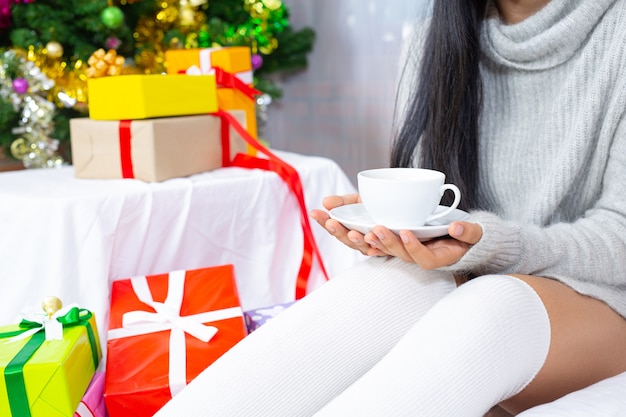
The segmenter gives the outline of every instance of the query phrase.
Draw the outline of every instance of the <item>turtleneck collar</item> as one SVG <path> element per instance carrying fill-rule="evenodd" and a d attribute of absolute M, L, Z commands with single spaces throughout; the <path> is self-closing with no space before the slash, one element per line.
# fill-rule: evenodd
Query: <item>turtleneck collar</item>
<path fill-rule="evenodd" d="M 543 8 L 533 15 L 518 23 L 509 25 L 501 19 L 492 0 L 481 33 L 481 46 L 486 57 L 500 65 L 525 70 L 539 70 L 549 68 L 561 64 L 573 55 L 585 41 L 589 34 L 607 10 L 617 0 L 552 0 Z"/>

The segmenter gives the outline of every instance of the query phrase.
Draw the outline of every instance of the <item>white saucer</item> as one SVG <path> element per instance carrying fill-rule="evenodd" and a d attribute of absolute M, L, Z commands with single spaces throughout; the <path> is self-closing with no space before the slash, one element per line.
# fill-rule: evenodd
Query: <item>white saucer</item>
<path fill-rule="evenodd" d="M 376 223 L 372 220 L 362 204 L 353 204 L 340 206 L 329 211 L 330 217 L 338 221 L 348 229 L 357 231 L 364 234 L 372 230 Z M 458 209 L 455 209 L 448 215 L 433 221 L 423 226 L 403 229 L 413 232 L 419 240 L 426 240 L 447 235 L 447 230 L 450 223 L 454 221 L 468 221 L 470 217 L 468 213 Z M 440 206 L 435 210 L 435 214 L 448 208 L 445 206 Z M 400 230 L 391 229 L 396 234 Z"/>

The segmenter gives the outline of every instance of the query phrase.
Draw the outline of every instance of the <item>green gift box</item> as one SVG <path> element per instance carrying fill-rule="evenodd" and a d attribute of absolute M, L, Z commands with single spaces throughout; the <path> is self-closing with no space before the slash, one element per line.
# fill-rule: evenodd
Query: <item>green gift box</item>
<path fill-rule="evenodd" d="M 0 417 L 72 417 L 86 390 L 97 368 L 101 353 L 95 318 L 90 311 L 73 307 L 65 314 L 56 319 L 63 324 L 62 340 L 46 340 L 45 332 L 41 324 L 23 321 L 18 325 L 13 325 L 0 327 L 0 368 L 4 376 L 0 379 Z M 28 330 L 29 324 L 36 333 L 20 339 Z"/>

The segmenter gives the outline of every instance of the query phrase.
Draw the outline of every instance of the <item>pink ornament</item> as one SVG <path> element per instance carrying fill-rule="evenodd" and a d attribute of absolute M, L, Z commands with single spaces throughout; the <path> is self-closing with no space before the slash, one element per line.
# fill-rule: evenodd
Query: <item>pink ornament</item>
<path fill-rule="evenodd" d="M 21 4 L 21 3 L 25 4 L 35 1 L 33 0 L 0 0 L 0 29 L 4 29 L 7 28 L 12 27 L 13 22 L 12 21 L 11 4 Z"/>
<path fill-rule="evenodd" d="M 10 6 L 11 2 L 10 0 L 0 0 L 0 28 L 5 29 L 3 28 L 8 28 L 12 26 L 12 18 Z"/>
<path fill-rule="evenodd" d="M 111 36 L 105 40 L 105 45 L 106 49 L 110 49 L 117 50 L 121 44 L 121 40 L 115 36 Z"/>
<path fill-rule="evenodd" d="M 24 94 L 28 91 L 29 85 L 28 81 L 26 79 L 22 78 L 15 78 L 13 81 L 13 89 L 16 93 L 20 94 Z"/>
<path fill-rule="evenodd" d="M 263 64 L 263 59 L 261 55 L 257 54 L 253 54 L 251 57 L 251 61 L 252 69 L 255 70 L 259 69 Z"/>

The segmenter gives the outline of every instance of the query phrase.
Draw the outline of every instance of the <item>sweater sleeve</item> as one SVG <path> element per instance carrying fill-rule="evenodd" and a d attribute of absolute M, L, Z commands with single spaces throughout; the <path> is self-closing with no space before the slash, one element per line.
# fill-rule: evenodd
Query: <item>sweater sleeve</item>
<path fill-rule="evenodd" d="M 472 220 L 483 227 L 483 235 L 480 241 L 471 248 L 461 260 L 446 269 L 474 273 L 480 275 L 490 273 L 518 273 L 550 277 L 566 281 L 578 281 L 587 285 L 626 287 L 626 124 L 623 119 L 615 134 L 603 175 L 602 192 L 594 205 L 587 210 L 584 216 L 571 223 L 556 223 L 545 226 L 529 225 L 506 221 L 491 213 L 481 211 L 471 212 Z"/>

